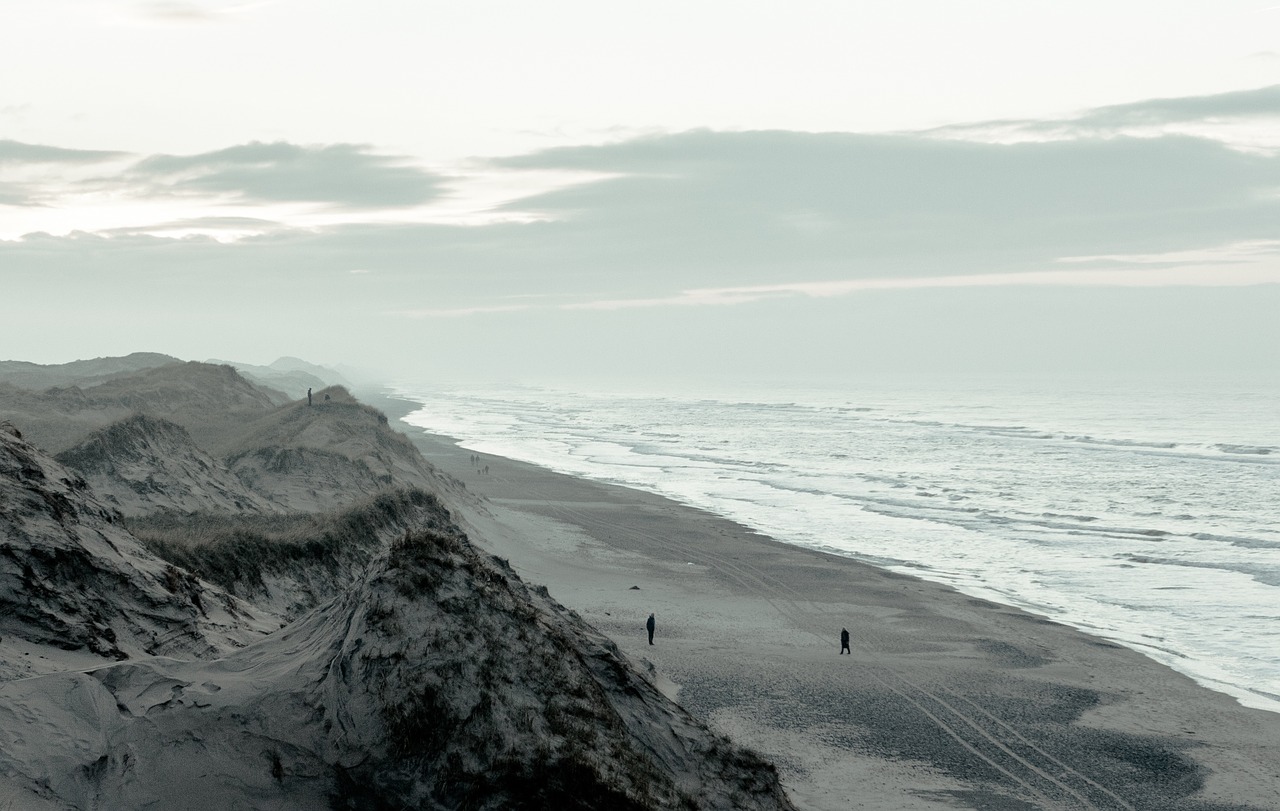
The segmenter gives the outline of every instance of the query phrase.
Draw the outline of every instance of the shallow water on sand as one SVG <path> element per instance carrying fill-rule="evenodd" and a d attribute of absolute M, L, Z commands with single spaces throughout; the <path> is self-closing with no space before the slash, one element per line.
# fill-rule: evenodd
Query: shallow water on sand
<path fill-rule="evenodd" d="M 542 465 L 563 472 L 640 488 L 732 518 L 786 542 L 827 550 L 955 586 L 964 592 L 1028 609 L 1128 645 L 1254 707 L 1280 711 L 1280 396 L 1262 388 L 1019 387 L 971 384 L 944 389 L 901 386 L 853 390 L 691 391 L 637 394 L 533 387 L 433 387 L 402 382 L 398 393 L 423 404 L 406 422 L 460 439 L 465 448 Z"/>

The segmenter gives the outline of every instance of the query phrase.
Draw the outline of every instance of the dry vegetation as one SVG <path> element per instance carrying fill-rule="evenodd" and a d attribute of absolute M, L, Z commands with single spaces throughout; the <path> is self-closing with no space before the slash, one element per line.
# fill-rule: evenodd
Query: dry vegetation
<path fill-rule="evenodd" d="M 388 757 L 374 769 L 360 769 L 344 775 L 335 808 L 373 807 L 388 796 L 411 801 L 411 807 L 490 809 L 609 809 L 788 808 L 771 766 L 713 736 L 675 733 L 674 728 L 690 722 L 626 664 L 619 650 L 538 588 L 529 589 L 503 560 L 481 553 L 461 535 L 440 530 L 408 532 L 390 546 L 385 572 L 371 586 L 372 603 L 367 607 L 368 632 L 352 669 L 379 699 Z M 655 733 L 651 725 L 638 737 L 626 715 L 638 707 L 672 725 L 662 743 L 644 736 Z M 694 785 L 676 785 L 672 773 L 701 767 L 717 777 L 696 779 Z M 685 750 L 678 763 L 663 763 L 658 749 Z M 715 785 L 716 797 L 699 796 L 700 786 Z"/>
<path fill-rule="evenodd" d="M 456 532 L 444 507 L 434 495 L 412 488 L 381 493 L 351 508 L 336 513 L 269 516 L 247 516 L 231 514 L 159 512 L 128 520 L 127 527 L 152 553 L 241 597 L 263 588 L 263 575 L 285 571 L 299 565 L 320 567 L 331 572 L 367 560 L 381 543 L 382 533 L 391 528 L 423 525 Z"/>

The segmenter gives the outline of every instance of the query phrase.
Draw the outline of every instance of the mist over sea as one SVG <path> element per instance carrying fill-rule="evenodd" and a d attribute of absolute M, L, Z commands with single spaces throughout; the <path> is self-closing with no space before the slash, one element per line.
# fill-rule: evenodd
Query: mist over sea
<path fill-rule="evenodd" d="M 888 385 L 842 389 L 668 390 L 660 394 L 545 387 L 437 386 L 400 383 L 398 393 L 423 404 L 406 422 L 460 440 L 465 448 L 534 463 L 562 472 L 648 490 L 736 520 L 782 541 L 825 550 L 953 586 L 966 593 L 1021 607 L 1131 647 L 1251 706 L 1280 712 L 1280 390 L 1273 386 L 1061 385 L 1000 384 Z"/>

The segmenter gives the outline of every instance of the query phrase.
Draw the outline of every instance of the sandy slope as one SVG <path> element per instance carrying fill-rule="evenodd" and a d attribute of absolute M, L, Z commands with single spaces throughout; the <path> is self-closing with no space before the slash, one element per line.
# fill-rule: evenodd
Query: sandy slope
<path fill-rule="evenodd" d="M 335 528 L 335 544 L 302 540 L 265 547 L 242 532 L 230 535 L 245 553 L 252 605 L 154 555 L 128 531 L 120 514 L 96 498 L 84 478 L 25 441 L 10 424 L 0 427 L 0 808 L 363 809 L 476 809 L 788 811 L 774 767 L 718 737 L 635 670 L 615 643 L 469 542 L 435 496 L 414 490 L 385 495 L 313 526 Z M 273 607 L 294 616 L 298 619 L 282 627 Z M 198 549 L 216 557 L 216 543 Z"/>
<path fill-rule="evenodd" d="M 450 439 L 410 433 L 429 460 L 487 500 L 462 509 L 475 538 L 509 560 L 525 580 L 546 584 L 553 596 L 611 635 L 626 652 L 649 660 L 678 686 L 680 702 L 719 730 L 779 762 L 788 791 L 799 807 L 813 809 L 1146 809 L 1172 811 L 1280 808 L 1280 716 L 1247 708 L 1127 649 L 1029 614 L 848 560 L 779 544 L 722 519 L 629 489 L 594 484 L 497 457 L 483 458 L 491 473 L 483 476 Z M 658 616 L 657 645 L 647 646 L 642 624 L 651 610 Z M 838 656 L 840 627 L 853 632 L 852 656 Z M 405 405 L 383 400 L 378 407 L 405 414 Z"/>
<path fill-rule="evenodd" d="M 42 449 L 55 454 L 72 447 L 94 431 L 140 412 L 162 417 L 183 426 L 198 446 L 219 457 L 227 451 L 223 444 L 239 435 L 244 424 L 272 411 L 287 398 L 255 386 L 226 366 L 213 366 L 193 362 L 169 364 L 114 377 L 88 387 L 71 386 L 35 392 L 0 383 L 0 419 L 7 419 L 19 426 L 28 440 Z"/>
<path fill-rule="evenodd" d="M 94 432 L 82 442 L 58 455 L 58 460 L 83 474 L 97 497 L 117 508 L 126 516 L 135 516 L 162 509 L 184 512 L 202 511 L 253 514 L 283 513 L 284 508 L 253 492 L 220 461 L 196 446 L 185 429 L 169 421 L 138 414 Z"/>
<path fill-rule="evenodd" d="M 209 656 L 241 647 L 279 625 L 272 618 L 207 583 L 179 571 L 146 550 L 124 527 L 121 514 L 97 499 L 79 473 L 61 465 L 24 440 L 12 426 L 0 422 L 0 640 L 0 679 L 58 669 L 65 664 L 59 650 L 102 662 L 146 655 Z"/>
<path fill-rule="evenodd" d="M 451 533 L 410 533 L 384 550 L 345 593 L 270 637 L 223 657 L 206 661 L 148 657 L 89 669 L 0 682 L 0 807 L 34 808 L 298 809 L 335 808 L 614 809 L 623 810 L 700 808 L 709 811 L 787 811 L 773 771 L 714 736 L 626 665 L 614 643 Z"/>
<path fill-rule="evenodd" d="M 449 493 L 454 485 L 424 464 L 411 443 L 388 425 L 385 415 L 357 401 L 342 387 L 333 387 L 317 392 L 314 406 L 307 406 L 303 401 L 287 404 L 245 425 L 227 457 L 228 465 L 238 478 L 275 505 L 294 511 L 315 512 L 346 505 L 393 487 L 419 487 L 432 492 Z"/>

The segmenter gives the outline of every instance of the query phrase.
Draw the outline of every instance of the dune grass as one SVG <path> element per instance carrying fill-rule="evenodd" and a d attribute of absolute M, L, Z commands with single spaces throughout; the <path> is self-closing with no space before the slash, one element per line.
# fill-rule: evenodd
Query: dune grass
<path fill-rule="evenodd" d="M 381 533 L 389 527 L 426 526 L 457 533 L 447 512 L 435 496 L 419 489 L 403 489 L 379 494 L 348 509 L 332 513 L 271 516 L 246 516 L 230 514 L 160 512 L 128 520 L 127 527 L 154 555 L 237 594 L 263 588 L 263 575 L 301 565 L 319 566 L 332 571 L 347 563 L 352 554 L 364 558 L 381 543 Z"/>

